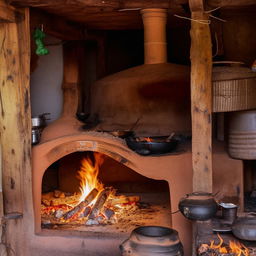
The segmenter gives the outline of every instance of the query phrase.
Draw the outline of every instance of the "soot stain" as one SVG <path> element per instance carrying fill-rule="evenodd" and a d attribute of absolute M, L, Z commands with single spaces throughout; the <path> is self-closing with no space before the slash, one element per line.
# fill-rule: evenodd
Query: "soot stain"
<path fill-rule="evenodd" d="M 7 81 L 11 81 L 13 84 L 14 80 L 14 79 L 12 75 L 8 75 L 7 77 Z"/>
<path fill-rule="evenodd" d="M 25 101 L 24 99 L 25 103 L 25 111 L 27 111 L 29 107 L 29 97 L 28 90 L 26 90 L 25 95 Z"/>
<path fill-rule="evenodd" d="M 11 182 L 10 180 L 11 188 L 12 189 L 16 188 L 15 187 L 15 181 L 11 176 Z"/>

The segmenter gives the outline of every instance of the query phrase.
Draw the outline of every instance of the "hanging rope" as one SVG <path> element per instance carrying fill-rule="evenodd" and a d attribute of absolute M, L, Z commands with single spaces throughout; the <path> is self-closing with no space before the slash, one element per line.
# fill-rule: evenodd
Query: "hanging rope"
<path fill-rule="evenodd" d="M 179 18 L 188 20 L 192 21 L 202 24 L 204 24 L 208 25 L 212 22 L 209 20 L 201 20 L 193 19 L 188 17 L 182 16 L 175 14 L 174 15 L 174 16 Z"/>
<path fill-rule="evenodd" d="M 209 20 L 201 20 L 193 19 L 188 17 L 182 16 L 175 14 L 174 15 L 174 16 L 179 18 L 188 20 L 202 24 L 206 24 L 207 25 L 211 24 L 211 21 Z M 209 16 L 210 17 L 223 22 L 226 22 L 226 20 L 222 19 L 211 14 L 213 12 L 221 8 L 222 7 L 217 7 L 213 9 L 208 11 L 204 11 L 204 13 L 208 14 Z"/>

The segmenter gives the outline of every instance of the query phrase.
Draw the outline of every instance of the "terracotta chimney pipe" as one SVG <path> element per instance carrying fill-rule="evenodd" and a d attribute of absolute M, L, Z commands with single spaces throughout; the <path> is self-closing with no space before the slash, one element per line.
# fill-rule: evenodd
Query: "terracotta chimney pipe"
<path fill-rule="evenodd" d="M 167 9 L 160 9 L 152 8 L 146 9 L 141 10 L 143 20 L 144 28 L 144 63 L 148 64 L 167 63 L 167 54 L 166 31 Z"/>

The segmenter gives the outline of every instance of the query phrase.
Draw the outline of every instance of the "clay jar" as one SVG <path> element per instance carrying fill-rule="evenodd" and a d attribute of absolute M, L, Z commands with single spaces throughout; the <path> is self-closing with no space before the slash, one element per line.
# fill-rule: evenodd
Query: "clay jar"
<path fill-rule="evenodd" d="M 133 230 L 129 238 L 123 242 L 120 246 L 121 254 L 123 256 L 183 256 L 183 247 L 179 239 L 177 231 L 166 227 L 156 226 L 143 226 L 137 228 Z"/>
<path fill-rule="evenodd" d="M 190 194 L 189 194 L 184 198 L 181 199 L 179 203 L 179 209 L 183 215 L 187 218 L 191 220 L 198 220 L 203 221 L 211 219 L 216 213 L 218 208 L 218 206 L 212 195 L 212 194 L 204 192 L 194 192 Z"/>

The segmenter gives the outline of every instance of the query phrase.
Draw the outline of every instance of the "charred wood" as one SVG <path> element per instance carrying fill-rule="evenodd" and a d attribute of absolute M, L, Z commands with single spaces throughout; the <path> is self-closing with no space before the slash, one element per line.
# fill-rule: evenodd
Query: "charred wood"
<path fill-rule="evenodd" d="M 63 218 L 66 220 L 71 218 L 77 213 L 90 204 L 95 197 L 97 196 L 98 192 L 98 191 L 95 187 L 88 195 L 84 200 L 84 201 L 81 202 L 71 210 L 67 212 L 63 215 Z"/>
<path fill-rule="evenodd" d="M 100 193 L 96 202 L 92 209 L 92 210 L 89 216 L 89 219 L 93 219 L 97 217 L 103 207 L 105 203 L 108 198 L 109 194 L 110 196 L 111 189 L 106 189 L 104 190 Z"/>

